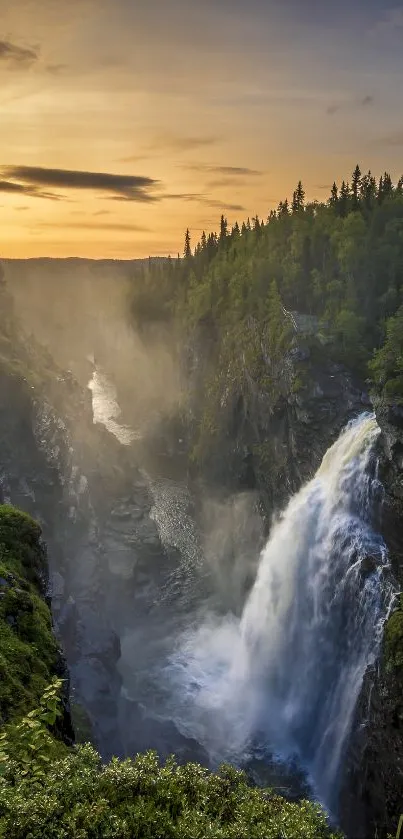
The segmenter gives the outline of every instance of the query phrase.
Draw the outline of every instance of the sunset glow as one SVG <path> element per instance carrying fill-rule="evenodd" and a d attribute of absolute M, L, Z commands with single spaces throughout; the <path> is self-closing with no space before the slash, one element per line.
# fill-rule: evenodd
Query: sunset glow
<path fill-rule="evenodd" d="M 208 2 L 171 0 L 72 0 L 67 6 L 49 0 L 1 0 L 0 55 L 0 254 L 5 257 L 66 256 L 133 258 L 182 251 L 184 229 L 189 226 L 194 242 L 203 229 L 216 229 L 222 211 L 231 222 L 258 214 L 262 219 L 303 179 L 308 198 L 326 199 L 332 182 L 349 176 L 356 162 L 377 174 L 386 161 L 393 176 L 402 174 L 403 133 L 402 128 L 403 10 L 377 0 L 331 3 L 264 0 Z"/>

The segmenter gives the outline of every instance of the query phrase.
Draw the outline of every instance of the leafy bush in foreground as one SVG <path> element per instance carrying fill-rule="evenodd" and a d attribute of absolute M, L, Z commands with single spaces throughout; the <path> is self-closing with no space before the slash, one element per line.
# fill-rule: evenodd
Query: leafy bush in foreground
<path fill-rule="evenodd" d="M 95 749 L 88 744 L 68 750 L 52 739 L 45 726 L 52 725 L 59 711 L 57 696 L 61 681 L 55 680 L 45 692 L 39 709 L 30 713 L 17 725 L 9 726 L 0 737 L 0 839 L 141 839 L 254 839 L 331 839 L 324 813 L 318 805 L 308 801 L 292 804 L 270 791 L 249 787 L 244 773 L 224 764 L 215 775 L 197 764 L 178 766 L 172 757 L 161 767 L 156 753 L 150 752 L 122 761 L 115 758 L 107 765 L 103 765 Z"/>

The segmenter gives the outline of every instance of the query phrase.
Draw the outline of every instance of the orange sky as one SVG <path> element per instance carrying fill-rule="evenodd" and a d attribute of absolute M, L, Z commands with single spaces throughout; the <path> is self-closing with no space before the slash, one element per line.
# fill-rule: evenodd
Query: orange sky
<path fill-rule="evenodd" d="M 222 211 L 232 221 L 256 214 L 263 217 L 303 179 L 309 197 L 326 198 L 334 178 L 347 177 L 357 161 L 377 174 L 387 167 L 397 178 L 403 171 L 402 91 L 403 51 L 403 10 L 379 0 L 340 0 L 339 4 L 301 0 L 250 0 L 249 4 L 235 0 L 71 0 L 67 5 L 49 0 L 0 0 L 0 257 L 70 256 L 127 258 L 181 252 L 185 227 L 190 226 L 194 243 L 203 229 L 216 229 Z"/>

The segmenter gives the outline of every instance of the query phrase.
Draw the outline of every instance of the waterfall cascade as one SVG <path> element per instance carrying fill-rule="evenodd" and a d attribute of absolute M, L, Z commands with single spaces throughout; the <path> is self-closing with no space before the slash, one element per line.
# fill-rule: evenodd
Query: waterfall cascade
<path fill-rule="evenodd" d="M 354 711 L 366 668 L 376 659 L 392 589 L 387 579 L 388 559 L 384 541 L 373 528 L 374 514 L 381 501 L 382 488 L 378 480 L 374 444 L 380 431 L 373 417 L 366 414 L 351 423 L 326 454 L 315 477 L 293 498 L 275 525 L 260 558 L 256 579 L 245 604 L 241 618 L 207 615 L 201 625 L 184 634 L 168 668 L 170 678 L 176 683 L 175 698 L 182 696 L 181 706 L 174 711 L 177 726 L 203 743 L 213 759 L 242 760 L 258 742 L 284 758 L 296 756 L 308 772 L 318 798 L 332 810 L 335 806 L 341 763 L 351 727 Z"/>
<path fill-rule="evenodd" d="M 377 660 L 384 622 L 394 596 L 385 544 L 374 526 L 382 502 L 382 487 L 378 479 L 375 443 L 380 432 L 374 417 L 365 413 L 350 423 L 326 454 L 314 478 L 295 495 L 274 525 L 259 560 L 255 581 L 245 601 L 241 616 L 217 614 L 217 598 L 192 606 L 165 643 L 165 660 L 147 661 L 149 692 L 144 694 L 149 716 L 175 723 L 179 732 L 203 745 L 213 764 L 225 759 L 244 765 L 257 751 L 283 760 L 296 759 L 306 770 L 318 799 L 337 815 L 338 781 L 365 670 Z M 93 394 L 94 421 L 103 423 L 125 445 L 129 445 L 137 433 L 118 423 L 120 412 L 114 387 L 97 369 L 89 385 Z M 173 528 L 181 526 L 180 517 L 172 516 L 171 489 L 165 499 L 165 483 L 156 498 L 156 513 Z M 141 696 L 139 676 L 135 668 L 136 695 Z"/>

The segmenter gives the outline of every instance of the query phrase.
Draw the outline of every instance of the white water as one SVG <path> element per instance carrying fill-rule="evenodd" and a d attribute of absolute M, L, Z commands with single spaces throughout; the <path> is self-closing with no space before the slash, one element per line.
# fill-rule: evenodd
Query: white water
<path fill-rule="evenodd" d="M 103 424 L 118 440 L 122 445 L 129 446 L 134 439 L 138 439 L 142 436 L 130 427 L 118 422 L 121 412 L 117 399 L 116 389 L 110 380 L 99 370 L 95 369 L 92 377 L 88 384 L 88 388 L 92 391 L 93 418 L 95 423 Z"/>
<path fill-rule="evenodd" d="M 240 620 L 230 615 L 224 619 L 209 615 L 200 626 L 185 633 L 165 672 L 173 686 L 174 701 L 180 704 L 170 710 L 180 730 L 198 739 L 208 750 L 213 759 L 243 759 L 256 743 L 265 743 L 276 754 L 286 758 L 296 754 L 309 773 L 318 796 L 330 809 L 335 802 L 340 767 L 365 669 L 376 657 L 389 597 L 383 593 L 382 575 L 388 564 L 384 543 L 371 527 L 372 512 L 380 487 L 374 471 L 372 448 L 379 431 L 374 419 L 366 415 L 351 423 L 327 453 L 315 477 L 292 500 L 275 526 L 261 555 L 257 575 Z"/>
<path fill-rule="evenodd" d="M 171 719 L 182 733 L 195 739 L 206 748 L 213 762 L 227 759 L 243 763 L 258 745 L 284 760 L 296 756 L 309 774 L 319 800 L 335 811 L 341 765 L 365 671 L 376 659 L 391 595 L 385 576 L 388 560 L 385 545 L 371 525 L 380 490 L 372 450 L 379 430 L 373 417 L 365 415 L 352 422 L 328 451 L 314 479 L 294 497 L 273 529 L 260 558 L 256 579 L 239 619 L 230 613 L 224 618 L 201 607 L 202 618 L 188 615 L 188 629 L 181 636 L 165 667 L 158 664 L 154 694 L 162 692 L 162 707 L 153 709 L 159 719 Z M 177 488 L 149 480 L 155 503 L 153 511 L 163 541 L 176 546 L 192 565 L 201 561 L 193 535 L 193 525 L 183 513 L 187 505 L 177 502 Z M 117 422 L 120 412 L 113 385 L 97 370 L 89 385 L 93 395 L 94 421 L 102 423 L 126 446 L 139 435 Z"/>

